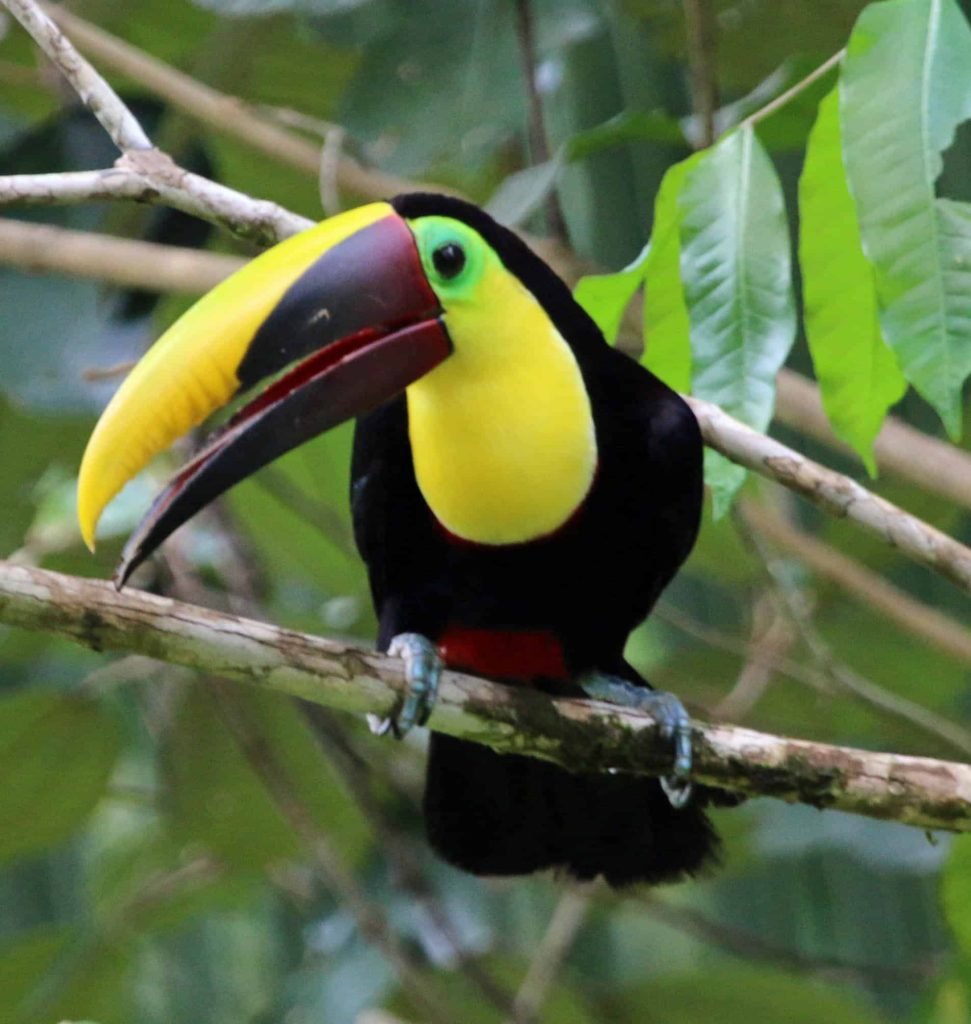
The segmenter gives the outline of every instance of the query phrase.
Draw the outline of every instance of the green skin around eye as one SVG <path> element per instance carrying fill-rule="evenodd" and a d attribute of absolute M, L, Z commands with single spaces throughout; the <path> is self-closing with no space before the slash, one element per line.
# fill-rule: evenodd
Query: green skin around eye
<path fill-rule="evenodd" d="M 447 217 L 430 216 L 408 221 L 417 241 L 423 268 L 433 288 L 445 303 L 470 298 L 484 271 L 489 250 L 477 233 L 461 222 Z M 443 278 L 434 265 L 433 256 L 434 250 L 449 243 L 457 244 L 463 249 L 466 259 L 465 265 L 457 275 L 450 279 Z"/>

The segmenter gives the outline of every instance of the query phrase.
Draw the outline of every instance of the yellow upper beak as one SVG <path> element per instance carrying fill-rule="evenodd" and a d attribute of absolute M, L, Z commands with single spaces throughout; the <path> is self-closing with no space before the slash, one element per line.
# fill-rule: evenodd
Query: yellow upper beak
<path fill-rule="evenodd" d="M 97 524 L 106 505 L 152 458 L 229 401 L 241 386 L 238 371 L 256 334 L 288 289 L 323 254 L 365 227 L 395 213 L 388 203 L 375 203 L 339 215 L 289 239 L 260 255 L 201 299 L 160 338 L 121 385 L 98 422 L 82 459 L 78 488 L 78 517 L 83 540 L 93 551 Z"/>

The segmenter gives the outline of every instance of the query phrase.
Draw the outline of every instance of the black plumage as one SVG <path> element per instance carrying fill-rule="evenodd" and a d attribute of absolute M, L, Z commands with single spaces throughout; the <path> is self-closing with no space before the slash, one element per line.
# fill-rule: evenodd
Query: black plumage
<path fill-rule="evenodd" d="M 702 502 L 702 443 L 695 418 L 681 398 L 653 375 L 611 347 L 556 274 L 514 235 L 474 206 L 453 199 L 422 194 L 400 197 L 391 203 L 404 218 L 436 214 L 461 220 L 475 229 L 538 300 L 574 353 L 592 405 L 599 460 L 592 489 L 571 519 L 551 535 L 525 543 L 501 546 L 479 545 L 453 538 L 436 522 L 417 485 L 411 455 L 404 395 L 358 420 L 352 468 L 352 508 L 357 543 L 367 566 L 384 650 L 397 633 L 418 632 L 435 641 L 454 628 L 551 632 L 560 643 L 570 677 L 596 670 L 647 685 L 622 658 L 628 634 L 647 615 L 694 545 Z M 464 869 L 481 874 L 521 874 L 553 866 L 583 879 L 601 874 L 613 885 L 671 880 L 696 872 L 715 852 L 717 841 L 702 808 L 707 795 L 701 790 L 687 808 L 674 810 L 655 779 L 574 773 L 534 759 L 498 754 L 478 745 L 433 734 L 424 806 L 429 840 L 444 858 Z M 563 680 L 506 677 L 507 681 L 571 690 Z"/>

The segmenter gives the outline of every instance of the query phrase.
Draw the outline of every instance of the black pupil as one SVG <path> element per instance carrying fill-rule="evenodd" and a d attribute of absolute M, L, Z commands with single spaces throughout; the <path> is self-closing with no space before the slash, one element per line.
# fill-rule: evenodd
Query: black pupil
<path fill-rule="evenodd" d="M 444 279 L 451 279 L 457 276 L 465 266 L 466 258 L 464 250 L 457 242 L 446 242 L 433 251 L 432 258 L 435 269 Z"/>

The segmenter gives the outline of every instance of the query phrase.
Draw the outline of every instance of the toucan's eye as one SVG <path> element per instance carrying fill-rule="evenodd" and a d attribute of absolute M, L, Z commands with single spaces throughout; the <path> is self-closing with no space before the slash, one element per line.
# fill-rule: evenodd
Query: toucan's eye
<path fill-rule="evenodd" d="M 444 280 L 452 280 L 460 274 L 466 263 L 466 254 L 464 249 L 458 242 L 450 241 L 438 246 L 432 253 L 432 261 L 436 271 Z"/>

